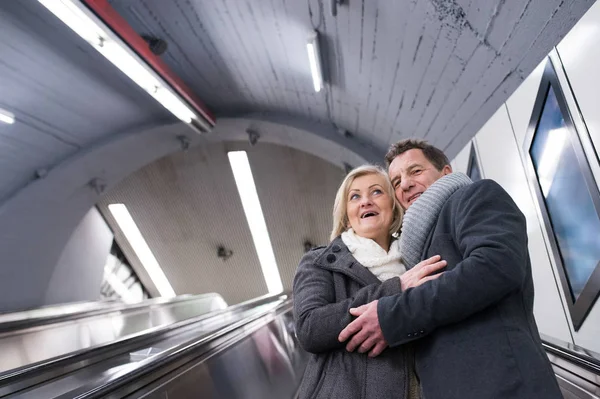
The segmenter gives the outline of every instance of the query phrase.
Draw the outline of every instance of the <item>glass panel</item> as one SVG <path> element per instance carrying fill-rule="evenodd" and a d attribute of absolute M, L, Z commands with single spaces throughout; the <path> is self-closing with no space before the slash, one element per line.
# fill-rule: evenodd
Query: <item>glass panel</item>
<path fill-rule="evenodd" d="M 576 148 L 572 140 L 578 140 L 570 132 L 566 124 L 554 91 L 550 86 L 538 127 L 534 137 L 530 152 L 549 215 L 570 286 L 572 298 L 576 301 L 600 259 L 600 220 L 592 199 L 592 195 L 598 195 L 596 187 L 592 193 L 587 184 L 576 154 Z"/>
<path fill-rule="evenodd" d="M 469 169 L 467 172 L 467 174 L 471 179 L 474 182 L 481 180 L 481 174 L 477 160 L 475 152 L 473 148 L 471 148 L 470 160 L 469 165 Z"/>

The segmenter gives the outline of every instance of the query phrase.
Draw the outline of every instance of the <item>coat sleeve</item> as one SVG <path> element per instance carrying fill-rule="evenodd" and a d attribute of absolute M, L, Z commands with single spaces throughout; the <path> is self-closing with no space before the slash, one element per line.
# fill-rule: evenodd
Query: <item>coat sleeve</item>
<path fill-rule="evenodd" d="M 451 236 L 463 258 L 452 270 L 445 273 L 439 278 L 396 295 L 381 299 L 378 303 L 378 315 L 384 336 L 391 346 L 403 344 L 422 337 L 432 332 L 439 327 L 459 322 L 501 300 L 508 294 L 521 288 L 528 272 L 527 232 L 525 218 L 508 194 L 496 183 L 490 180 L 485 180 L 474 184 L 449 208 L 453 229 Z"/>
<path fill-rule="evenodd" d="M 296 334 L 300 344 L 307 352 L 316 353 L 342 348 L 345 344 L 338 341 L 339 333 L 354 319 L 349 313 L 350 308 L 360 306 L 382 297 L 396 294 L 400 292 L 400 280 L 396 277 L 381 283 L 372 284 L 359 289 L 352 297 L 336 302 L 333 276 L 332 272 L 315 265 L 315 261 L 324 250 L 315 250 L 305 254 L 298 267 L 293 283 L 294 315 L 296 326 Z"/>

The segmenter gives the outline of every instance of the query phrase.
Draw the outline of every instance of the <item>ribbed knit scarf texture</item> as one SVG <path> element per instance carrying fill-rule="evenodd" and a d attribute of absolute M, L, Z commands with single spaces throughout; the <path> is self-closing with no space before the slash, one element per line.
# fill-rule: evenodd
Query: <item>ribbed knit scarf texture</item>
<path fill-rule="evenodd" d="M 463 173 L 451 173 L 439 179 L 430 186 L 406 211 L 403 220 L 400 238 L 399 241 L 402 260 L 408 270 L 420 262 L 426 239 L 437 220 L 440 212 L 444 204 L 455 191 L 472 183 L 471 179 Z"/>
<path fill-rule="evenodd" d="M 341 234 L 342 240 L 357 261 L 367 268 L 382 282 L 390 278 L 398 277 L 406 271 L 406 269 L 399 258 L 401 258 L 398 240 L 392 240 L 390 244 L 390 248 L 387 253 L 381 246 L 371 239 L 359 236 L 351 228 Z"/>

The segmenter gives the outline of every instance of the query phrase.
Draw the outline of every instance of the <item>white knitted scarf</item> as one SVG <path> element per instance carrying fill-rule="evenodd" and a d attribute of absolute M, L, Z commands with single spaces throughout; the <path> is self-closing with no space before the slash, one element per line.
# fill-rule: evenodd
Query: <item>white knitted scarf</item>
<path fill-rule="evenodd" d="M 402 260 L 408 269 L 413 267 L 420 262 L 426 239 L 437 220 L 440 212 L 443 206 L 450 196 L 459 189 L 472 183 L 471 179 L 463 173 L 452 173 L 442 177 L 433 183 L 406 211 L 403 220 L 399 244 L 402 255 Z"/>
<path fill-rule="evenodd" d="M 355 234 L 352 228 L 341 234 L 341 239 L 348 248 L 356 260 L 362 265 L 367 268 L 381 281 L 402 275 L 406 270 L 400 259 L 399 240 L 392 239 L 388 253 L 378 244 L 374 240 L 362 237 Z"/>

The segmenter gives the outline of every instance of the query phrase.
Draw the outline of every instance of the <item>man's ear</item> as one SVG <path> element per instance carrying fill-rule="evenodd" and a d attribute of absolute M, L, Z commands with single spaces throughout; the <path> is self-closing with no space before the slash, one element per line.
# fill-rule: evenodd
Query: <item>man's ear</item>
<path fill-rule="evenodd" d="M 447 175 L 453 172 L 452 169 L 451 165 L 445 165 L 443 169 L 442 170 L 443 175 Z"/>

